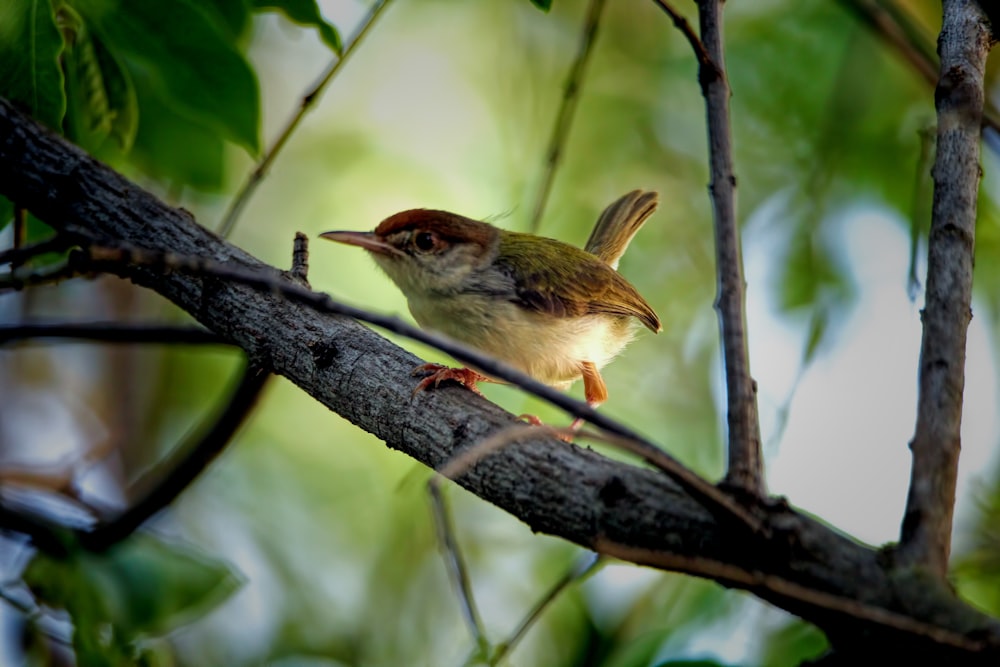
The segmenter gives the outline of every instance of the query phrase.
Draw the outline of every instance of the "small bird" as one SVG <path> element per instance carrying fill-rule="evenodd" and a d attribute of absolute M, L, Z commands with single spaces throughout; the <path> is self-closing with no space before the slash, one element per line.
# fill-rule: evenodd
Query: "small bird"
<path fill-rule="evenodd" d="M 640 323 L 655 333 L 661 331 L 661 323 L 649 303 L 615 269 L 632 238 L 658 205 L 657 193 L 635 190 L 614 201 L 601 215 L 583 249 L 546 237 L 503 230 L 486 223 L 441 210 L 414 209 L 400 212 L 382 221 L 373 232 L 327 231 L 319 237 L 364 248 L 407 298 L 410 312 L 423 329 L 435 331 L 482 351 L 547 384 L 563 390 L 582 376 L 586 401 L 594 408 L 607 400 L 607 388 L 599 372 L 633 337 Z M 473 369 L 427 364 L 416 369 L 430 374 L 417 386 L 417 392 L 452 379 L 477 392 L 476 383 L 494 380 Z"/>

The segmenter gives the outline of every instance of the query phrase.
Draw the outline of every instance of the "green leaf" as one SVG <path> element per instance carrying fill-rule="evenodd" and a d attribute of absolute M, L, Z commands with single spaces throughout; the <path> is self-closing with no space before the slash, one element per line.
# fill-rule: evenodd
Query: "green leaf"
<path fill-rule="evenodd" d="M 769 633 L 764 639 L 762 649 L 762 657 L 757 663 L 775 667 L 790 667 L 802 664 L 807 661 L 816 659 L 828 648 L 828 642 L 824 634 L 814 626 L 801 620 L 796 619 L 789 622 L 782 627 Z"/>
<path fill-rule="evenodd" d="M 140 108 L 144 110 L 133 150 L 130 156 L 132 162 L 153 178 L 178 183 L 205 191 L 218 191 L 224 183 L 225 165 L 225 142 L 221 136 L 204 125 L 195 123 L 175 111 L 158 93 L 142 83 L 137 83 L 137 92 Z"/>
<path fill-rule="evenodd" d="M 107 137 L 115 139 L 121 152 L 128 152 L 131 148 L 138 128 L 139 112 L 134 86 L 127 72 L 118 60 L 86 26 L 82 18 L 68 6 L 62 6 L 64 32 L 70 37 L 64 57 L 68 97 L 67 134 L 73 141 L 95 153 Z"/>
<path fill-rule="evenodd" d="M 0 195 L 0 231 L 4 230 L 13 220 L 14 207 L 12 202 L 4 196 Z"/>
<path fill-rule="evenodd" d="M 34 243 L 53 236 L 53 229 L 38 219 L 28 211 L 23 240 L 25 245 Z M 37 268 L 52 266 L 64 260 L 66 256 L 66 252 L 50 252 L 32 257 L 31 264 Z M 14 216 L 14 203 L 0 194 L 0 232 L 13 222 Z"/>
<path fill-rule="evenodd" d="M 80 552 L 63 559 L 54 559 L 39 553 L 25 570 L 24 580 L 39 601 L 53 608 L 65 609 L 71 616 L 83 647 L 86 651 L 106 649 L 108 645 L 103 627 L 110 626 L 112 643 L 123 647 L 141 636 L 160 635 L 194 619 L 219 603 L 236 590 L 242 580 L 225 564 L 206 557 L 187 547 L 166 542 L 149 534 L 139 533 L 102 554 Z"/>
<path fill-rule="evenodd" d="M 802 363 L 805 367 L 812 362 L 816 353 L 825 339 L 829 324 L 830 315 L 829 310 L 824 304 L 817 304 L 817 306 L 811 313 L 807 335 L 802 357 Z"/>
<path fill-rule="evenodd" d="M 323 41 L 338 55 L 342 54 L 343 46 L 337 29 L 324 19 L 315 0 L 253 0 L 254 8 L 260 11 L 280 11 L 290 20 L 298 24 L 316 27 Z"/>
<path fill-rule="evenodd" d="M 530 0 L 535 6 L 543 11 L 548 12 L 551 8 L 552 0 Z"/>
<path fill-rule="evenodd" d="M 150 83 L 172 107 L 192 120 L 210 127 L 254 153 L 259 150 L 260 115 L 258 85 L 254 72 L 236 46 L 235 39 L 190 0 L 162 0 L 158 2 L 131 2 L 124 0 L 74 0 L 74 4 L 108 48 L 127 63 L 134 78 L 142 77 Z"/>
<path fill-rule="evenodd" d="M 60 130 L 66 107 L 66 100 L 59 58 L 64 46 L 63 39 L 57 27 L 50 0 L 17 0 L 0 4 L 0 95 L 23 105 L 32 116 L 55 130 Z"/>
<path fill-rule="evenodd" d="M 250 24 L 250 13 L 249 0 L 213 0 L 209 2 L 204 2 L 199 6 L 214 19 L 223 29 L 236 40 L 242 39 L 245 35 Z"/>

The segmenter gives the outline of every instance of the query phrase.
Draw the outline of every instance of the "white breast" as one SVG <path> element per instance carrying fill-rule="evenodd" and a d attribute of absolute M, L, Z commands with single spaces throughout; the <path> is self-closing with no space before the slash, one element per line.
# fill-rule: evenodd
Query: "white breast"
<path fill-rule="evenodd" d="M 581 376 L 580 363 L 588 360 L 600 369 L 615 357 L 633 337 L 637 323 L 631 318 L 606 315 L 588 315 L 572 318 L 557 318 L 527 311 L 513 303 L 486 296 L 464 294 L 459 297 L 445 296 L 409 298 L 409 307 L 414 317 L 423 328 L 437 331 L 489 354 L 550 385 L 565 387 Z"/>

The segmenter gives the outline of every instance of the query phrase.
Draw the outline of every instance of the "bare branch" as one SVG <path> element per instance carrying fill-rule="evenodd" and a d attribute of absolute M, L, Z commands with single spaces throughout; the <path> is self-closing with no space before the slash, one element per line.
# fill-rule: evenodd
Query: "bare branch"
<path fill-rule="evenodd" d="M 787 579 L 737 567 L 700 556 L 680 556 L 676 554 L 640 550 L 608 542 L 600 542 L 594 546 L 598 553 L 629 561 L 660 567 L 668 570 L 708 576 L 725 585 L 745 588 L 767 597 L 771 595 L 798 603 L 806 603 L 826 609 L 831 615 L 849 623 L 862 619 L 888 630 L 920 640 L 920 646 L 933 650 L 942 646 L 954 648 L 972 654 L 982 651 L 986 645 L 982 639 L 968 636 L 870 605 L 861 599 L 848 598 L 820 590 L 805 588 Z M 894 655 L 899 658 L 905 648 L 897 644 L 889 644 Z M 907 650 L 919 655 L 919 648 L 908 646 Z M 870 650 L 871 644 L 863 644 Z"/>
<path fill-rule="evenodd" d="M 28 245 L 22 245 L 16 244 L 10 249 L 0 252 L 0 265 L 11 264 L 12 270 L 32 258 L 45 253 L 62 251 L 74 245 L 73 241 L 61 235 L 57 235 L 51 238 Z"/>
<path fill-rule="evenodd" d="M 66 262 L 34 270 L 23 268 L 0 275 L 0 293 L 7 291 L 18 291 L 27 287 L 54 284 L 82 275 L 80 270 Z"/>
<path fill-rule="evenodd" d="M 935 94 L 938 117 L 936 156 L 932 174 L 935 183 L 931 229 L 928 242 L 928 263 L 922 340 L 919 366 L 917 420 L 912 442 L 913 466 L 898 555 L 903 563 L 920 565 L 942 578 L 946 575 L 949 557 L 960 443 L 967 329 L 971 318 L 971 302 L 977 197 L 981 172 L 979 158 L 986 60 L 993 42 L 987 19 L 975 0 L 944 0 L 940 41 L 941 73 Z"/>
<path fill-rule="evenodd" d="M 270 375 L 249 363 L 231 396 L 220 414 L 211 418 L 210 425 L 191 442 L 179 446 L 173 454 L 149 474 L 162 477 L 154 482 L 140 480 L 136 486 L 147 488 L 142 497 L 115 519 L 79 535 L 80 543 L 91 551 L 101 551 L 109 548 L 127 537 L 149 518 L 172 502 L 222 451 L 253 408 Z"/>
<path fill-rule="evenodd" d="M 609 432 L 601 437 L 634 454 L 663 471 L 722 521 L 732 523 L 754 534 L 765 529 L 752 512 L 699 476 L 647 439 L 590 406 L 538 381 L 533 378 L 482 352 L 435 333 L 422 330 L 395 317 L 383 315 L 338 302 L 326 295 L 313 292 L 293 283 L 280 280 L 273 272 L 249 270 L 207 260 L 201 257 L 144 251 L 133 247 L 110 248 L 99 246 L 92 246 L 71 256 L 72 263 L 82 273 L 107 272 L 134 278 L 136 267 L 161 272 L 186 272 L 205 278 L 221 279 L 263 288 L 321 312 L 344 315 L 370 323 L 444 351 L 462 363 L 477 368 L 495 378 L 506 381 Z M 490 451 L 485 442 L 475 448 Z M 508 439 L 502 439 L 499 446 L 507 445 Z"/>
<path fill-rule="evenodd" d="M 933 44 L 928 43 L 910 22 L 902 21 L 905 11 L 890 1 L 878 2 L 871 0 L 840 0 L 845 5 L 901 55 L 925 81 L 932 85 L 937 85 L 940 66 Z M 994 108 L 988 106 L 983 109 L 982 126 L 1000 133 L 1000 116 Z"/>
<path fill-rule="evenodd" d="M 13 215 L 13 251 L 23 251 L 26 236 L 27 220 L 27 210 L 15 203 Z M 11 260 L 11 271 L 15 271 L 23 261 L 15 255 L 15 259 Z"/>
<path fill-rule="evenodd" d="M 293 248 L 292 261 L 289 276 L 296 282 L 306 287 L 309 287 L 308 276 L 309 262 L 308 236 L 301 232 L 297 232 L 294 239 Z"/>
<path fill-rule="evenodd" d="M 548 589 L 544 595 L 540 598 L 507 639 L 497 645 L 497 650 L 491 657 L 494 664 L 499 665 L 512 652 L 545 610 L 569 587 L 586 579 L 606 564 L 608 560 L 592 552 L 583 552 L 576 560 L 565 574 Z"/>
<path fill-rule="evenodd" d="M 303 97 L 297 110 L 289 120 L 269 150 L 266 151 L 257 165 L 235 195 L 218 228 L 219 235 L 225 238 L 230 234 L 245 206 L 292 134 L 326 88 L 362 41 L 381 13 L 388 5 L 391 0 L 378 0 L 373 6 L 369 14 L 345 45 L 342 54 L 336 57 L 326 72 Z"/>
<path fill-rule="evenodd" d="M 198 326 L 184 326 L 125 324 L 118 322 L 102 322 L 80 323 L 52 322 L 44 323 L 37 322 L 12 325 L 0 325 L 0 346 L 22 341 L 33 341 L 49 339 L 75 339 L 111 343 L 159 344 L 232 345 L 214 333 Z"/>
<path fill-rule="evenodd" d="M 958 600 L 946 586 L 900 586 L 900 574 L 882 554 L 778 502 L 755 508 L 769 530 L 756 535 L 717 518 L 664 474 L 615 461 L 547 436 L 539 428 L 533 438 L 511 444 L 480 461 L 457 480 L 466 489 L 518 517 L 534 531 L 552 534 L 589 548 L 610 543 L 634 550 L 630 554 L 662 554 L 659 566 L 672 567 L 665 555 L 674 555 L 677 569 L 684 569 L 684 558 L 721 563 L 749 575 L 706 569 L 695 573 L 748 590 L 826 629 L 835 642 L 848 637 L 876 648 L 885 640 L 927 639 L 950 664 L 970 664 L 970 650 L 983 661 L 1000 659 L 1000 624 Z M 213 331 L 241 346 L 252 359 L 286 377 L 317 400 L 400 451 L 436 470 L 468 447 L 517 422 L 514 416 L 460 387 L 447 387 L 413 396 L 411 371 L 421 361 L 349 318 L 332 317 L 275 293 L 270 285 L 255 287 L 219 278 L 135 266 L 129 277 L 174 301 Z M 145 248 L 168 248 L 183 255 L 198 255 L 248 272 L 280 274 L 196 224 L 187 213 L 169 207 L 0 101 L 0 194 L 22 201 L 34 214 L 58 230 Z M 958 646 L 945 637 L 901 625 L 891 632 L 871 617 L 853 617 L 849 607 L 831 615 L 821 596 L 863 601 L 864 608 L 880 610 L 974 640 L 975 644 Z M 781 580 L 805 592 L 796 597 L 780 587 Z M 773 577 L 763 589 L 753 583 L 760 574 Z M 0 506 L 0 526 L 10 527 L 3 510 Z"/>
<path fill-rule="evenodd" d="M 538 230 L 564 149 L 575 112 L 586 69 L 597 35 L 605 0 L 591 0 L 586 18 L 582 30 L 579 49 L 571 67 L 563 93 L 561 104 L 551 133 L 542 180 L 536 200 L 529 228 L 534 233 Z"/>
<path fill-rule="evenodd" d="M 690 44 L 699 63 L 699 81 L 721 76 L 720 69 L 712 60 L 700 39 L 683 16 L 665 0 L 653 0 L 670 18 L 675 26 L 684 36 Z M 702 68 L 706 72 L 701 72 Z"/>
<path fill-rule="evenodd" d="M 722 26 L 722 0 L 698 0 L 701 38 L 710 59 L 715 65 L 714 72 L 700 67 L 700 80 L 706 103 L 711 181 L 709 186 L 713 207 L 718 288 L 716 307 L 718 314 L 726 380 L 728 408 L 728 463 L 725 484 L 754 497 L 762 497 L 766 494 L 756 396 L 756 384 L 750 374 L 745 305 L 745 283 L 739 229 L 736 221 L 735 202 L 736 180 L 733 167 L 729 107 L 730 90 L 725 71 Z"/>
<path fill-rule="evenodd" d="M 459 601 L 463 616 L 475 643 L 477 656 L 487 656 L 490 651 L 490 646 L 476 602 L 464 557 L 457 542 L 455 526 L 443 495 L 441 481 L 446 478 L 433 475 L 427 486 L 431 502 L 438 542 L 446 568 Z"/>

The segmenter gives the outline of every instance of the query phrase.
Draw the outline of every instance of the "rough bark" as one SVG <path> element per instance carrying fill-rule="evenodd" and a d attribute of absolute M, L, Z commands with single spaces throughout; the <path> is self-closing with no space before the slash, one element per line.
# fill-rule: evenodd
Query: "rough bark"
<path fill-rule="evenodd" d="M 736 179 L 733 166 L 729 106 L 730 90 L 725 68 L 723 43 L 722 0 L 699 0 L 699 17 L 701 40 L 713 66 L 700 65 L 699 78 L 706 105 L 711 180 L 709 187 L 713 208 L 715 235 L 717 286 L 716 308 L 718 316 L 727 391 L 728 463 L 725 485 L 742 491 L 751 497 L 762 497 L 766 494 L 757 404 L 756 385 L 750 373 L 746 312 L 746 292 L 740 236 L 736 218 Z"/>
<path fill-rule="evenodd" d="M 938 116 L 936 160 L 933 169 L 934 197 L 928 247 L 928 266 L 919 371 L 918 400 L 915 434 L 910 446 L 914 458 L 898 556 L 902 563 L 923 567 L 942 578 L 947 576 L 959 456 L 965 364 L 966 334 L 970 322 L 977 196 L 980 177 L 979 148 L 984 99 L 984 72 L 993 38 L 984 14 L 975 0 L 947 0 L 943 3 L 944 17 L 939 43 L 941 71 L 935 95 Z"/>
<path fill-rule="evenodd" d="M 842 651 L 867 651 L 893 641 L 895 656 L 915 655 L 985 662 L 1000 658 L 1000 623 L 973 611 L 942 586 L 911 580 L 888 568 L 880 552 L 860 544 L 778 502 L 757 509 L 768 527 L 767 536 L 731 530 L 660 473 L 613 461 L 589 450 L 538 436 L 509 446 L 481 461 L 458 480 L 465 488 L 516 516 L 534 529 L 637 562 L 694 574 L 747 590 L 820 626 Z M 159 272 L 139 267 L 127 272 L 133 281 L 165 296 L 213 331 L 241 346 L 257 364 L 285 376 L 321 403 L 415 459 L 435 468 L 497 430 L 515 423 L 514 416 L 463 389 L 447 387 L 413 397 L 411 371 L 421 360 L 351 319 L 326 315 L 281 297 L 265 287 L 176 272 Z M 21 203 L 57 230 L 85 238 L 203 257 L 281 275 L 197 224 L 187 212 L 171 208 L 0 101 L 0 193 Z M 0 507 L 0 525 L 17 530 L 17 516 Z"/>

